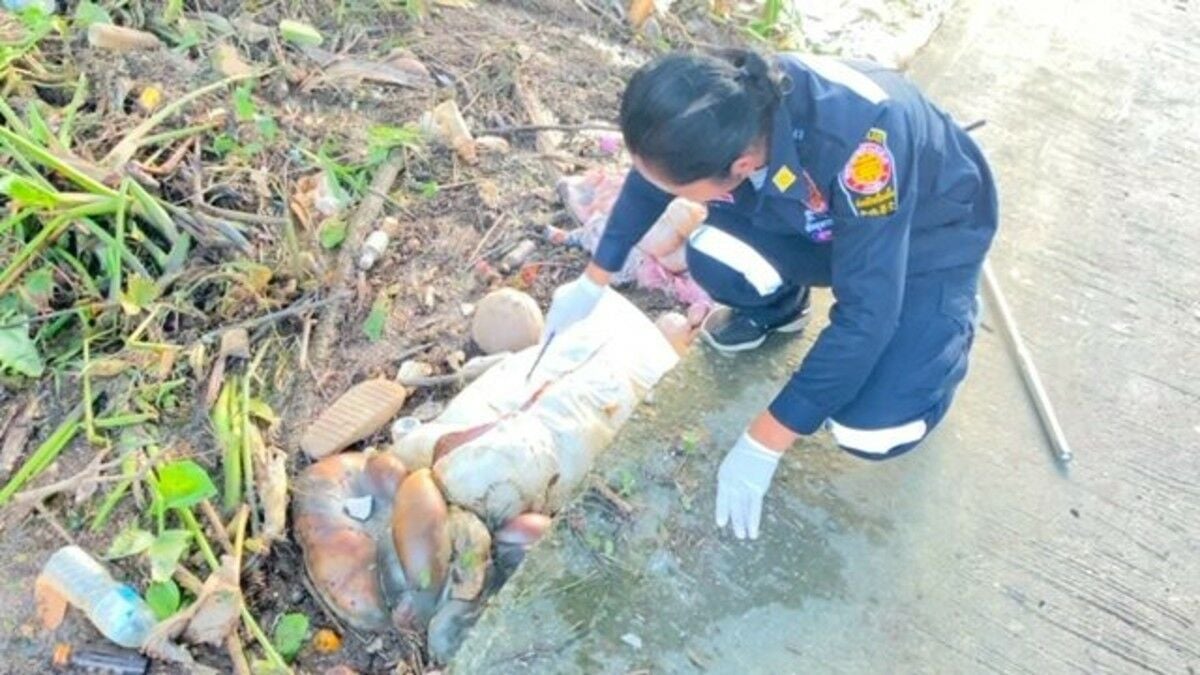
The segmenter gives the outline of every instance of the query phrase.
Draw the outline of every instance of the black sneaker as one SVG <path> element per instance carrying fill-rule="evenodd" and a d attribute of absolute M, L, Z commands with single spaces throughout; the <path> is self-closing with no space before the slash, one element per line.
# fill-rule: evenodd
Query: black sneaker
<path fill-rule="evenodd" d="M 810 318 L 810 307 L 806 298 L 803 306 L 797 315 L 785 323 L 772 326 L 760 324 L 741 311 L 726 307 L 719 308 L 708 315 L 702 324 L 701 333 L 706 342 L 719 351 L 729 353 L 751 350 L 762 345 L 770 333 L 798 333 L 805 328 Z"/>

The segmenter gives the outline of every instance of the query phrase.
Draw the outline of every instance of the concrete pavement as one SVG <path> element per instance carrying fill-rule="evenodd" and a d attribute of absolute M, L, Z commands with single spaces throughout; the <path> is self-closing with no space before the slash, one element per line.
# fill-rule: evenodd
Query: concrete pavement
<path fill-rule="evenodd" d="M 602 498 L 586 497 L 559 519 L 554 532 L 496 597 L 453 666 L 455 673 L 500 672 L 526 666 L 537 672 L 1031 672 L 1123 672 L 1196 673 L 1200 668 L 1200 196 L 1200 4 L 1196 0 L 963 0 L 909 72 L 961 120 L 988 119 L 978 136 L 994 165 L 1002 190 L 1003 228 L 992 258 L 1077 454 L 1067 473 L 1056 470 L 1009 355 L 985 315 L 970 374 L 953 412 L 924 448 L 892 463 L 872 464 L 839 454 L 823 436 L 805 440 L 788 454 L 767 502 L 762 539 L 746 544 L 717 534 L 712 522 L 715 465 L 749 418 L 767 402 L 810 343 L 811 337 L 731 361 L 706 353 L 688 361 L 657 391 L 657 400 L 623 432 L 605 462 L 605 480 L 623 491 L 636 513 L 627 519 Z"/>

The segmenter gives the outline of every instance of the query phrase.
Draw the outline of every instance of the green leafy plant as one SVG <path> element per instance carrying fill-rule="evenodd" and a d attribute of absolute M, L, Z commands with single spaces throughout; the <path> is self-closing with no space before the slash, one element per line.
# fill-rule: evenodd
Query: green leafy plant
<path fill-rule="evenodd" d="M 161 582 L 170 579 L 179 561 L 189 548 L 191 539 L 191 533 L 185 530 L 172 529 L 161 532 L 145 551 L 150 561 L 151 567 L 151 579 L 156 582 Z"/>
<path fill-rule="evenodd" d="M 289 662 L 293 660 L 302 648 L 308 632 L 310 623 L 309 619 L 306 615 L 299 613 L 287 613 L 280 618 L 274 630 L 273 642 L 282 657 Z"/>
<path fill-rule="evenodd" d="M 146 602 L 154 613 L 157 619 L 162 620 L 168 618 L 179 610 L 181 602 L 181 592 L 173 580 L 152 582 L 147 588 L 145 595 Z"/>
<path fill-rule="evenodd" d="M 139 554 L 147 550 L 155 541 L 155 536 L 151 533 L 136 527 L 131 527 L 118 534 L 113 540 L 104 557 L 108 560 L 118 559 Z"/>
<path fill-rule="evenodd" d="M 159 467 L 155 490 L 165 509 L 188 508 L 198 504 L 202 501 L 216 496 L 217 490 L 207 472 L 192 460 L 178 460 Z"/>

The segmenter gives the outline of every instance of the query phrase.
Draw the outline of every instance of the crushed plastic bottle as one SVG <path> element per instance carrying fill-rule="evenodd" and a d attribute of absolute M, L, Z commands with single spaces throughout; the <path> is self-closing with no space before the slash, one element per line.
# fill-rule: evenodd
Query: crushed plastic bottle
<path fill-rule="evenodd" d="M 131 586 L 116 581 L 107 570 L 89 554 L 77 546 L 65 546 L 54 553 L 46 563 L 40 577 L 45 590 L 61 595 L 71 605 L 83 611 L 99 632 L 114 643 L 127 648 L 139 648 L 157 622 L 151 609 Z"/>

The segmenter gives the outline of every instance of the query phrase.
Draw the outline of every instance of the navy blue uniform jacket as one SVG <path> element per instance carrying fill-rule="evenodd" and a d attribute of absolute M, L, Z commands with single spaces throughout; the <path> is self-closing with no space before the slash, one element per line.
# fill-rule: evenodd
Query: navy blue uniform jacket
<path fill-rule="evenodd" d="M 827 327 L 770 408 L 778 420 L 797 433 L 810 434 L 856 396 L 897 328 L 907 277 L 981 263 L 997 228 L 997 205 L 993 181 L 984 158 L 967 133 L 900 74 L 871 63 L 787 54 L 775 57 L 783 77 L 784 100 L 774 116 L 765 184 L 758 191 L 747 181 L 725 199 L 708 204 L 710 209 L 733 209 L 764 230 L 796 234 L 796 245 L 819 247 L 827 268 L 813 272 L 817 285 L 830 285 L 836 301 Z M 609 272 L 620 268 L 629 252 L 673 199 L 634 171 L 630 172 L 593 260 Z"/>

